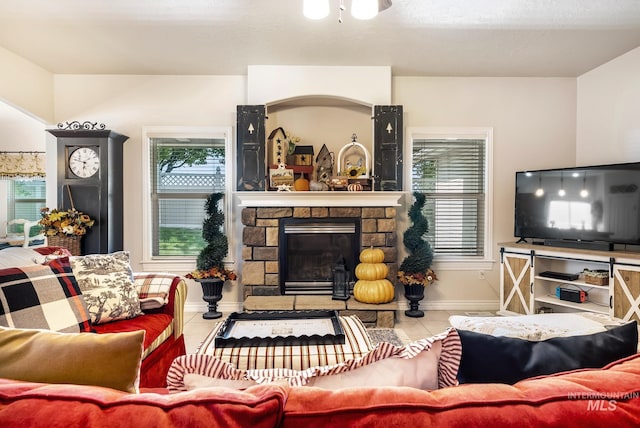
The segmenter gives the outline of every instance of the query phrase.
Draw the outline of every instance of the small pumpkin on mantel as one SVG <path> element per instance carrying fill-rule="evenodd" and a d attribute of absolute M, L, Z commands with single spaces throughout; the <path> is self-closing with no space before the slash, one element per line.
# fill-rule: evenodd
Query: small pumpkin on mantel
<path fill-rule="evenodd" d="M 363 250 L 360 254 L 360 263 L 356 267 L 355 274 L 358 279 L 354 286 L 353 293 L 356 300 L 363 303 L 378 304 L 390 302 L 395 298 L 395 289 L 392 283 L 386 277 L 388 273 L 388 267 L 384 262 L 384 253 L 381 249 L 372 247 Z"/>

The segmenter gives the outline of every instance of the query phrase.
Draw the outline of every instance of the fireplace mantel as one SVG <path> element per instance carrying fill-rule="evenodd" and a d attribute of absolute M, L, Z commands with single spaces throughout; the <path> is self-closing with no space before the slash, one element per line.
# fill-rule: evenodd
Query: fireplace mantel
<path fill-rule="evenodd" d="M 241 192 L 234 193 L 241 207 L 351 207 L 355 206 L 360 207 L 385 207 L 400 206 L 400 198 L 406 194 L 404 192 L 384 191 L 351 192 L 345 191 L 330 191 L 284 192 L 267 191 L 261 192 Z"/>

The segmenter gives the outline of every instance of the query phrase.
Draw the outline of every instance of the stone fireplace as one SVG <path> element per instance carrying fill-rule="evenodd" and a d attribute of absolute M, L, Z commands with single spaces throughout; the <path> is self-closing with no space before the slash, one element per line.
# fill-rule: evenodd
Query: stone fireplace
<path fill-rule="evenodd" d="M 389 278 L 393 279 L 397 271 L 397 252 L 396 209 L 401 192 L 360 192 L 356 194 L 349 192 L 261 192 L 263 196 L 259 196 L 254 192 L 245 192 L 240 197 L 243 230 L 242 237 L 242 280 L 245 298 L 249 296 L 278 296 L 286 294 L 331 294 L 331 269 L 340 254 L 347 259 L 350 272 L 354 270 L 358 255 L 362 248 L 371 247 L 381 248 L 385 254 L 385 262 L 389 267 Z M 285 245 L 293 243 L 295 256 L 287 258 Z M 310 235 L 316 232 L 325 236 L 314 237 Z M 290 287 L 284 287 L 287 279 L 292 283 Z M 351 245 L 348 240 L 356 238 L 355 245 Z M 286 235 L 304 234 L 295 238 Z M 299 273 L 295 270 L 302 269 L 306 272 Z"/>
<path fill-rule="evenodd" d="M 394 186 L 383 185 L 387 170 L 384 165 L 368 165 L 370 175 L 377 169 L 382 190 L 352 192 L 344 191 L 304 191 L 290 192 L 258 191 L 254 188 L 239 186 L 234 194 L 234 206 L 241 209 L 241 225 L 236 225 L 236 230 L 242 234 L 242 252 L 239 268 L 244 300 L 243 310 L 336 310 L 343 314 L 357 314 L 365 324 L 392 328 L 397 301 L 376 305 L 359 302 L 352 298 L 346 301 L 332 300 L 326 278 L 331 275 L 327 265 L 335 265 L 342 252 L 351 253 L 356 262 L 362 248 L 374 246 L 383 250 L 389 270 L 388 278 L 394 282 L 397 270 L 397 245 L 396 212 L 404 195 L 400 179 Z M 317 150 L 324 144 L 330 152 L 339 153 L 355 132 L 375 159 L 376 143 L 383 151 L 377 155 L 393 164 L 392 173 L 401 172 L 401 153 L 392 152 L 402 145 L 402 117 L 395 108 L 384 112 L 376 110 L 376 106 L 391 106 L 391 67 L 248 66 L 247 105 L 265 106 L 265 129 L 292 128 L 304 138 L 304 144 L 314 146 Z M 349 223 L 355 224 L 353 249 L 344 246 L 341 238 L 311 236 L 313 244 L 298 249 L 294 260 L 290 257 L 282 260 L 282 246 L 287 238 L 283 224 L 290 223 Z M 254 145 L 255 123 L 241 123 L 246 144 L 242 148 L 247 155 L 243 159 L 251 172 L 261 171 L 262 163 L 261 140 Z M 304 270 L 304 275 L 295 277 L 291 289 L 282 285 L 293 273 L 297 275 Z M 388 141 L 375 143 L 375 135 L 388 135 Z M 235 178 L 244 180 L 246 170 L 243 162 L 240 176 Z M 338 252 L 312 253 L 326 247 Z M 298 262 L 306 257 L 312 261 L 300 267 Z M 312 282 L 325 282 L 321 287 L 316 287 Z M 254 179 L 262 180 L 262 174 L 256 173 Z M 255 118 L 262 121 L 262 115 L 258 113 Z M 335 233 L 351 235 L 351 231 Z M 385 126 L 376 132 L 376 125 Z"/>

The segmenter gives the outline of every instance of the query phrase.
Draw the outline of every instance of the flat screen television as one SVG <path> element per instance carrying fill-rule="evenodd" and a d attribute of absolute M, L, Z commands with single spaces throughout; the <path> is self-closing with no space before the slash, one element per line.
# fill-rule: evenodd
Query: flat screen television
<path fill-rule="evenodd" d="M 629 245 L 640 245 L 640 163 L 630 163 L 516 172 L 515 219 L 514 235 L 522 240 L 549 245 L 571 247 L 581 247 L 611 250 L 616 244 Z"/>

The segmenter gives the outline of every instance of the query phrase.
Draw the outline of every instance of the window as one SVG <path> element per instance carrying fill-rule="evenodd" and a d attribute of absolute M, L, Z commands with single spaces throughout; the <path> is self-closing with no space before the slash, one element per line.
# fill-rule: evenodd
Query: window
<path fill-rule="evenodd" d="M 230 178 L 229 159 L 230 132 L 226 128 L 222 130 L 205 130 L 201 131 L 185 130 L 151 132 L 147 134 L 149 170 L 148 169 L 150 199 L 146 210 L 149 223 L 146 254 L 152 259 L 173 258 L 195 258 L 205 244 L 201 235 L 205 201 L 208 195 L 215 192 L 229 193 Z M 226 212 L 229 198 L 225 197 L 222 201 Z M 230 215 L 224 218 L 229 221 Z"/>
<path fill-rule="evenodd" d="M 7 214 L 5 221 L 10 221 L 16 219 L 22 219 L 35 221 L 40 219 L 40 209 L 46 206 L 46 184 L 45 180 L 37 179 L 22 179 L 15 178 L 0 180 L 0 194 L 4 193 L 6 196 L 4 199 L 6 205 L 3 211 Z M 22 224 L 16 224 L 11 226 L 8 232 L 15 233 L 22 233 Z M 37 234 L 38 230 L 34 227 L 33 234 Z"/>
<path fill-rule="evenodd" d="M 424 193 L 426 197 L 424 213 L 429 222 L 429 231 L 425 237 L 431 244 L 437 262 L 461 260 L 473 260 L 482 261 L 490 259 L 491 251 L 490 209 L 491 205 L 490 192 L 491 129 L 467 129 L 449 130 L 423 128 L 409 130 L 411 145 L 411 176 L 409 180 L 412 190 Z M 466 267 L 471 269 L 482 268 L 474 265 Z"/>

